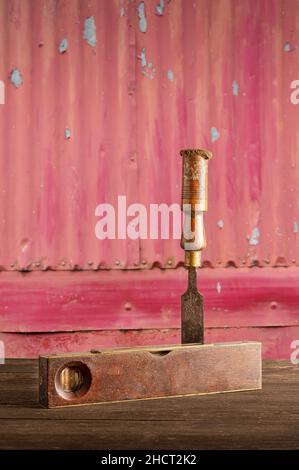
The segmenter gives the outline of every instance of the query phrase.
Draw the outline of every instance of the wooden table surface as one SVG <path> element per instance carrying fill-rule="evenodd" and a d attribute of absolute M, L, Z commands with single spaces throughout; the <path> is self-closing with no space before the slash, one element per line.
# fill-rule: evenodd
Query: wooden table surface
<path fill-rule="evenodd" d="M 0 365 L 0 449 L 155 449 L 299 449 L 299 366 L 293 366 L 286 362 L 270 362 L 264 364 L 263 391 L 230 393 L 195 397 L 162 399 L 47 410 L 39 407 L 37 394 L 38 382 L 38 366 L 36 360 L 7 360 L 6 365 Z"/>

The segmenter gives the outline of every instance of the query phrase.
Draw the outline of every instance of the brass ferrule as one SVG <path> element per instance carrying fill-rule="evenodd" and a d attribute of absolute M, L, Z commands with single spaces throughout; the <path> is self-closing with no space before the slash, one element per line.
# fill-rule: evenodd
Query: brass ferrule
<path fill-rule="evenodd" d="M 185 251 L 185 266 L 188 267 L 199 267 L 201 266 L 202 252 L 203 251 Z"/>

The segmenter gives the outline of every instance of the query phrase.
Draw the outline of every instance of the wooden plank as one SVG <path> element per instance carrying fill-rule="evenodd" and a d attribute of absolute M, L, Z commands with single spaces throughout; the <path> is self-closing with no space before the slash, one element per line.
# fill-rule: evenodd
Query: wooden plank
<path fill-rule="evenodd" d="M 53 409 L 49 410 L 40 408 L 38 404 L 38 362 L 34 360 L 8 360 L 6 364 L 0 367 L 0 449 L 179 449 L 299 449 L 299 429 L 298 396 L 299 381 L 298 366 L 293 366 L 288 362 L 264 362 L 263 373 L 263 389 L 259 391 L 158 400 L 138 401 L 123 403 L 112 403 L 104 405 Z"/>
<path fill-rule="evenodd" d="M 180 340 L 180 329 L 141 329 L 139 330 L 113 330 L 103 331 L 48 333 L 34 334 L 0 333 L 0 339 L 5 345 L 5 357 L 10 358 L 36 358 L 41 354 L 80 352 L 101 348 L 122 347 L 129 347 L 147 345 L 177 344 Z M 257 341 L 262 342 L 263 359 L 289 359 L 292 351 L 291 345 L 294 340 L 299 340 L 299 327 L 270 328 L 264 327 L 253 328 L 209 328 L 205 330 L 206 343 L 216 343 L 226 341 Z"/>
<path fill-rule="evenodd" d="M 23 274 L 14 272 L 1 272 L 0 277 L 0 332 L 57 332 L 122 329 L 147 329 L 178 328 L 180 324 L 180 296 L 186 290 L 187 274 L 183 268 L 163 271 L 159 269 L 136 271 L 62 272 L 44 272 Z M 198 275 L 198 286 L 205 299 L 205 327 L 298 326 L 299 276 L 296 268 L 269 268 L 231 269 L 201 269 Z"/>
<path fill-rule="evenodd" d="M 135 346 L 146 344 L 173 344 L 179 342 L 180 312 L 180 295 L 185 291 L 187 278 L 185 270 L 181 269 L 163 271 L 155 269 L 130 272 L 44 272 L 23 274 L 12 272 L 0 272 L 0 338 L 5 344 L 6 357 L 36 357 L 40 354 L 73 352 L 102 347 Z M 291 342 L 299 338 L 298 309 L 299 278 L 296 268 L 273 268 L 235 269 L 200 269 L 198 285 L 205 298 L 205 310 L 206 342 L 251 340 L 263 342 L 263 358 L 289 359 Z"/>

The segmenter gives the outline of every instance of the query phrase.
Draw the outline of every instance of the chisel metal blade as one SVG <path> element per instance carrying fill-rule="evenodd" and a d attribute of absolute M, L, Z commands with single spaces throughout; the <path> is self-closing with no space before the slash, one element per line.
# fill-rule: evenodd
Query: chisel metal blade
<path fill-rule="evenodd" d="M 198 292 L 197 285 L 197 275 L 196 268 L 192 267 L 188 267 L 188 288 L 181 298 L 181 340 L 182 344 L 191 343 L 203 344 L 204 340 L 204 324 L 203 301 L 203 296 Z"/>

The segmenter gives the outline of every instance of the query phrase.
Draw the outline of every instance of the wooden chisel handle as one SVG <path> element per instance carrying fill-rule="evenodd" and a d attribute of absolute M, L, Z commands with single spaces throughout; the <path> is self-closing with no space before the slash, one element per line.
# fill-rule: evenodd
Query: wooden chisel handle
<path fill-rule="evenodd" d="M 206 241 L 203 220 L 203 212 L 207 211 L 208 199 L 208 161 L 212 156 L 211 152 L 201 149 L 186 149 L 179 152 L 183 158 L 182 185 L 182 193 L 181 206 L 184 213 L 184 227 L 181 241 L 181 245 L 185 252 L 185 266 L 199 267 L 201 264 L 201 252 L 206 245 Z"/>

